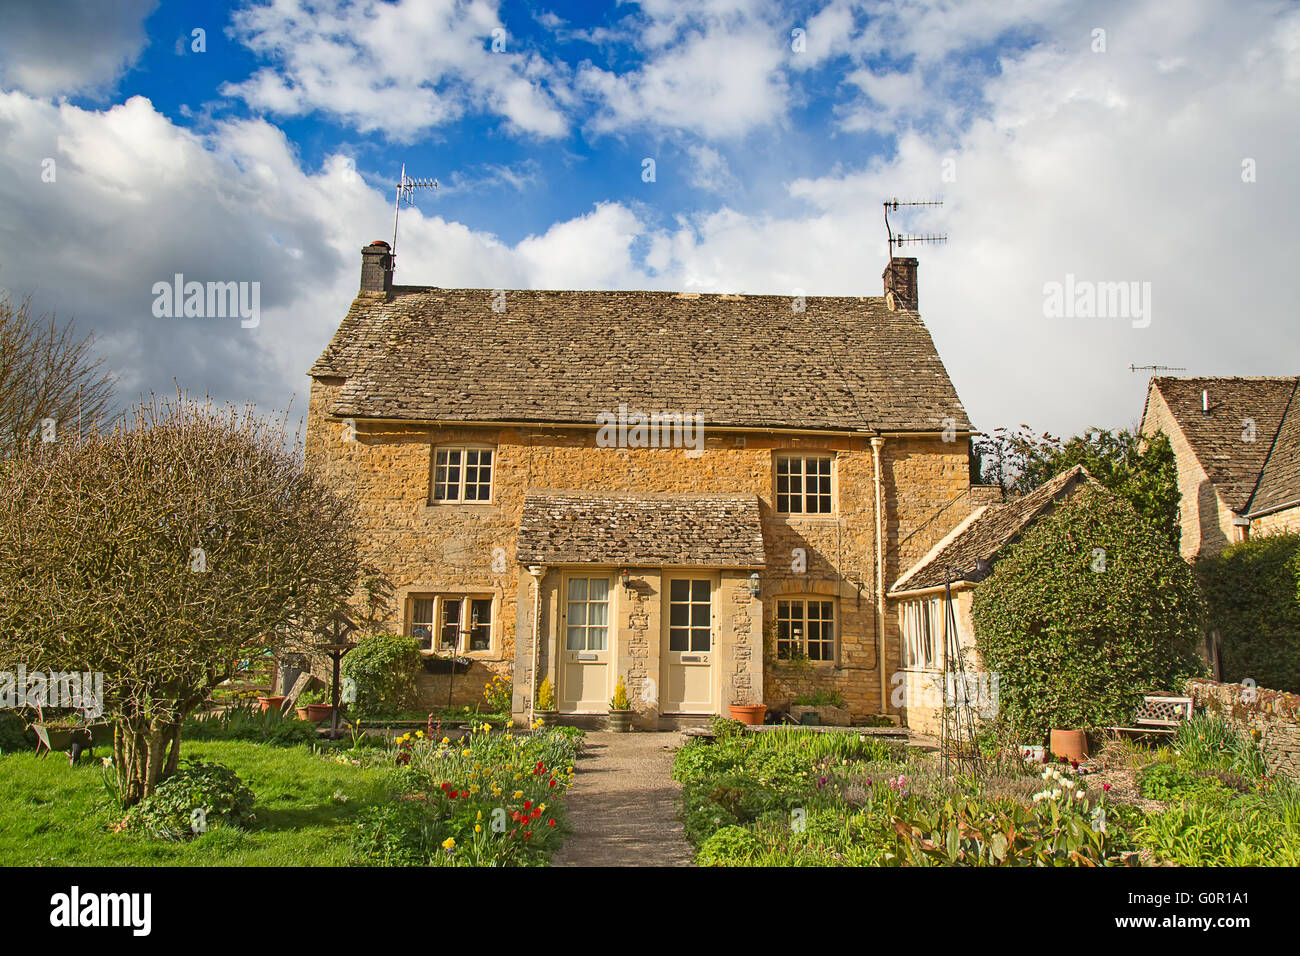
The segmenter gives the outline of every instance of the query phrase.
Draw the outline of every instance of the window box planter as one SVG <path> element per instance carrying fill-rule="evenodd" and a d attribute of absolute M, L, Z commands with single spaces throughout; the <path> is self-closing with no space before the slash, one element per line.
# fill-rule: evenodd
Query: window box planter
<path fill-rule="evenodd" d="M 630 710 L 611 710 L 608 715 L 608 726 L 610 731 L 616 733 L 626 733 L 630 731 L 632 718 L 634 712 Z"/>
<path fill-rule="evenodd" d="M 460 657 L 441 657 L 433 655 L 428 655 L 423 658 L 423 667 L 427 672 L 435 674 L 463 674 L 469 671 L 472 664 L 472 659 Z"/>
<path fill-rule="evenodd" d="M 766 706 L 762 704 L 751 705 L 745 704 L 731 704 L 728 709 L 732 719 L 740 721 L 749 725 L 763 725 L 766 713 Z"/>

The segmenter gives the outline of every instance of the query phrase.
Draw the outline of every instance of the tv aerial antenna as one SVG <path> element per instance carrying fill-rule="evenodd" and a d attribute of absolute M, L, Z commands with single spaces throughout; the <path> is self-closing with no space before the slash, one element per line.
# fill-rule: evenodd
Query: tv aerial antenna
<path fill-rule="evenodd" d="M 1173 367 L 1158 365 L 1138 366 L 1130 364 L 1130 372 L 1134 373 L 1138 371 L 1150 371 L 1156 374 L 1163 372 L 1184 371 L 1188 370 L 1184 367 Z"/>
<path fill-rule="evenodd" d="M 889 221 L 889 215 L 891 211 L 896 213 L 899 209 L 907 207 L 943 207 L 943 201 L 901 201 L 896 198 L 892 198 L 883 202 L 884 210 L 884 218 L 888 236 L 890 262 L 894 259 L 895 248 L 908 244 L 936 244 L 946 242 L 949 237 L 945 234 L 914 234 L 894 233 Z"/>
<path fill-rule="evenodd" d="M 400 209 L 403 201 L 410 206 L 415 205 L 415 194 L 417 190 L 429 188 L 436 189 L 440 187 L 437 178 L 427 179 L 408 177 L 403 163 L 399 180 L 396 186 L 394 221 L 394 236 L 391 251 L 392 258 L 396 258 L 399 217 Z"/>

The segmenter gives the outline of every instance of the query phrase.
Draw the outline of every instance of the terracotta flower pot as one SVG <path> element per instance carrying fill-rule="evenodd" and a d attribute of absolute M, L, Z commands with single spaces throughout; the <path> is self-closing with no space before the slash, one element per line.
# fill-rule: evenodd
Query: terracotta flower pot
<path fill-rule="evenodd" d="M 330 717 L 332 710 L 331 704 L 309 704 L 297 708 L 297 715 L 300 720 L 315 723 L 322 721 Z"/>
<path fill-rule="evenodd" d="M 1086 733 L 1082 730 L 1070 730 L 1052 729 L 1050 736 L 1050 750 L 1055 755 L 1070 760 L 1080 761 L 1086 759 L 1088 755 L 1088 746 Z"/>
<path fill-rule="evenodd" d="M 766 714 L 766 706 L 762 704 L 752 705 L 739 705 L 733 704 L 728 706 L 731 718 L 750 725 L 762 725 Z"/>
<path fill-rule="evenodd" d="M 608 715 L 608 724 L 610 732 L 621 733 L 626 733 L 630 731 L 631 727 L 632 711 L 628 710 L 623 711 L 611 710 Z"/>
<path fill-rule="evenodd" d="M 277 712 L 281 710 L 286 699 L 285 696 L 261 696 L 257 698 L 260 712 L 266 713 L 274 711 Z"/>

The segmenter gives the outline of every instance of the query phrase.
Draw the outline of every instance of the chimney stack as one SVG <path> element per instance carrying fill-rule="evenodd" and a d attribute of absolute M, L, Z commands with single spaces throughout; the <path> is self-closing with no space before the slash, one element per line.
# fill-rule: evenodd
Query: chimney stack
<path fill-rule="evenodd" d="M 917 285 L 917 274 L 918 260 L 913 257 L 892 257 L 882 275 L 885 296 L 893 295 L 893 302 L 891 308 L 895 310 L 910 310 L 914 311 L 918 309 Z"/>
<path fill-rule="evenodd" d="M 394 265 L 389 242 L 377 240 L 362 249 L 362 264 L 360 284 L 360 292 L 388 293 L 392 287 Z"/>

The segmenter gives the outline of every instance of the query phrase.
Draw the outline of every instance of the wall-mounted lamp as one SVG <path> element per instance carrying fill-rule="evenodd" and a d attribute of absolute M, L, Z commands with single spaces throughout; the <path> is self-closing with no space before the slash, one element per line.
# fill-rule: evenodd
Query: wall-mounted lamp
<path fill-rule="evenodd" d="M 632 590 L 631 586 L 630 569 L 625 568 L 620 571 L 620 582 L 624 589 L 629 592 Z"/>
<path fill-rule="evenodd" d="M 751 597 L 758 598 L 761 592 L 760 585 L 760 576 L 758 572 L 752 572 L 749 578 L 749 585 Z"/>

